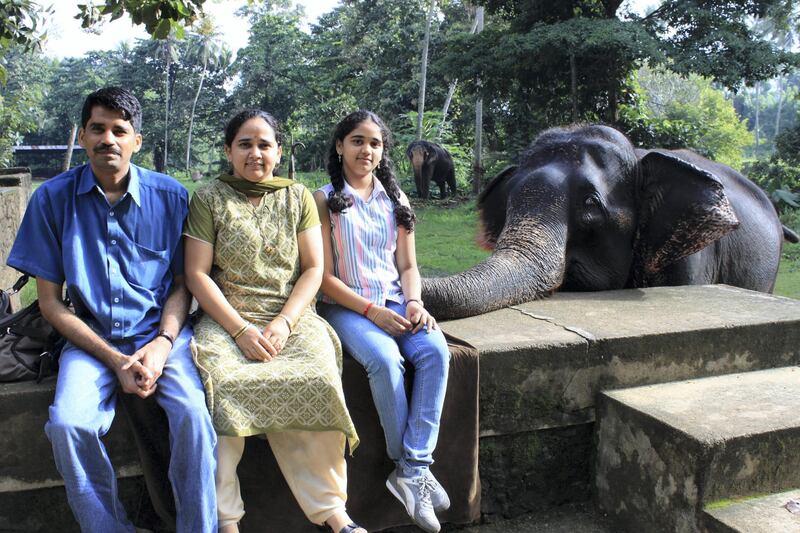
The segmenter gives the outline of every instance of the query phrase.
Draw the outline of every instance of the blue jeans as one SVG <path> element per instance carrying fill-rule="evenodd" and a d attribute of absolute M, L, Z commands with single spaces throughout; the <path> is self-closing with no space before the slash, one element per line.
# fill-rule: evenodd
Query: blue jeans
<path fill-rule="evenodd" d="M 335 329 L 346 351 L 366 369 L 374 402 L 384 431 L 388 455 L 402 470 L 402 476 L 409 477 L 422 476 L 433 462 L 432 454 L 436 446 L 448 375 L 450 355 L 444 336 L 439 328 L 427 334 L 424 328 L 415 334 L 409 332 L 394 338 L 364 316 L 339 305 L 319 303 L 319 312 Z M 404 361 L 409 361 L 415 370 L 410 402 L 407 398 L 404 383 Z M 405 317 L 405 305 L 387 301 L 386 307 Z"/>
<path fill-rule="evenodd" d="M 69 504 L 82 530 L 103 533 L 134 532 L 118 497 L 116 476 L 101 438 L 108 432 L 115 415 L 118 387 L 117 375 L 97 359 L 68 343 L 61 355 L 55 399 L 50 409 L 45 431 L 52 444 L 56 465 L 64 480 Z M 192 331 L 188 326 L 183 328 L 166 363 L 155 393 L 156 400 L 165 412 L 169 421 L 171 458 L 169 472 L 176 504 L 178 532 L 217 532 L 217 518 L 215 483 L 215 457 L 216 437 L 205 402 L 204 390 L 188 349 Z M 135 346 L 117 345 L 122 353 L 133 353 Z"/>

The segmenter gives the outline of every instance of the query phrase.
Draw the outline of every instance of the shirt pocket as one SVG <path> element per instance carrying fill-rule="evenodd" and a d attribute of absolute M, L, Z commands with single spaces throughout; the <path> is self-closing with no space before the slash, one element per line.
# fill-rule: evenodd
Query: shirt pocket
<path fill-rule="evenodd" d="M 170 265 L 168 250 L 156 250 L 139 244 L 134 242 L 132 252 L 133 262 L 129 267 L 129 272 L 131 277 L 128 281 L 151 290 L 155 290 L 161 285 Z"/>

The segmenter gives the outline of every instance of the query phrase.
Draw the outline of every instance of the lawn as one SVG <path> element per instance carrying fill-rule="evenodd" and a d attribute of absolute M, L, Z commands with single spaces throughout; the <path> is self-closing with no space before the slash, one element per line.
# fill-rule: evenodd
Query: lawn
<path fill-rule="evenodd" d="M 423 276 L 444 275 L 461 271 L 479 262 L 489 254 L 478 247 L 475 241 L 478 217 L 473 200 L 458 200 L 413 202 L 418 219 L 416 230 L 416 241 L 418 265 Z M 800 244 L 785 244 L 774 294 L 800 299 Z M 300 173 L 299 180 L 313 190 L 328 182 L 324 173 L 317 173 Z M 22 302 L 31 302 L 36 296 L 34 283 L 30 283 L 22 290 Z M 181 181 L 191 193 L 204 182 L 194 182 L 187 179 Z"/>

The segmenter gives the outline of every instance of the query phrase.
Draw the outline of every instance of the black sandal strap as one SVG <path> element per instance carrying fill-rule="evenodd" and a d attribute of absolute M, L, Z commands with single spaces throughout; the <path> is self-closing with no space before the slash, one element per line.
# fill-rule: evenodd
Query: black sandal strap
<path fill-rule="evenodd" d="M 351 533 L 359 529 L 366 531 L 366 529 L 354 523 L 350 523 L 345 526 L 341 529 L 339 533 Z"/>

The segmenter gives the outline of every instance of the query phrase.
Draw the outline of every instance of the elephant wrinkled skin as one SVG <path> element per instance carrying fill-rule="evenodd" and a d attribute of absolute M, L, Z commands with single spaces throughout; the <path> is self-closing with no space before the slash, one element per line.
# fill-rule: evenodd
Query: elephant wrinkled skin
<path fill-rule="evenodd" d="M 624 135 L 610 127 L 595 125 L 548 129 L 532 143 L 517 166 L 507 168 L 493 179 L 478 199 L 482 226 L 481 243 L 493 250 L 492 255 L 474 267 L 451 277 L 423 279 L 423 300 L 436 318 L 456 318 L 474 315 L 540 298 L 556 290 L 590 291 L 668 285 L 721 283 L 771 293 L 777 273 L 784 231 L 770 200 L 757 186 L 732 168 L 706 159 L 688 150 L 636 150 Z"/>

